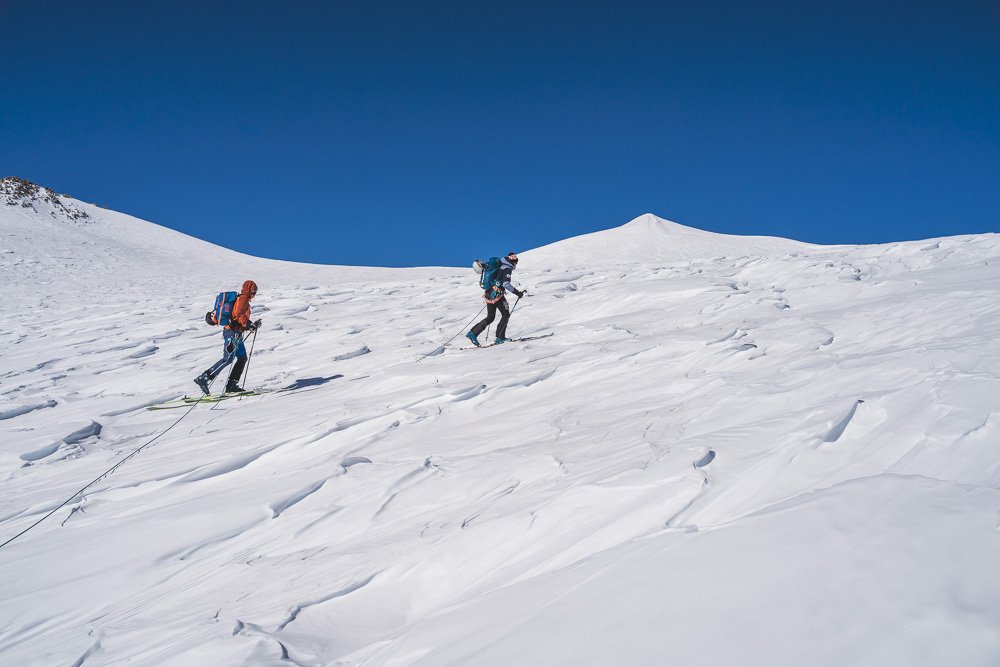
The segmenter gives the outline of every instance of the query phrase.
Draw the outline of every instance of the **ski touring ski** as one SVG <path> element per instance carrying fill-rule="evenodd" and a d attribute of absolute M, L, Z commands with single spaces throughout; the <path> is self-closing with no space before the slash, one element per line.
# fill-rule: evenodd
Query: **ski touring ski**
<path fill-rule="evenodd" d="M 306 378 L 297 380 L 289 385 L 277 388 L 256 388 L 243 392 L 238 392 L 197 396 L 186 396 L 157 404 L 146 406 L 147 410 L 175 409 L 201 403 L 213 404 L 234 398 L 262 396 L 272 394 L 283 394 L 311 390 L 319 387 L 333 380 L 343 378 L 343 374 L 336 374 L 328 377 Z"/>
<path fill-rule="evenodd" d="M 546 338 L 553 336 L 554 332 L 550 333 L 532 336 L 528 336 L 520 338 L 510 339 L 505 343 L 501 344 L 525 342 Z M 478 346 L 469 346 L 460 349 L 484 349 L 497 346 L 497 343 L 491 343 Z"/>
<path fill-rule="evenodd" d="M 147 410 L 154 410 L 175 409 L 201 403 L 210 404 L 217 403 L 234 398 L 260 396 L 269 393 L 273 393 L 280 390 L 272 390 L 256 389 L 243 392 L 226 393 L 214 395 L 192 396 L 185 396 L 180 398 L 165 402 L 147 406 Z"/>

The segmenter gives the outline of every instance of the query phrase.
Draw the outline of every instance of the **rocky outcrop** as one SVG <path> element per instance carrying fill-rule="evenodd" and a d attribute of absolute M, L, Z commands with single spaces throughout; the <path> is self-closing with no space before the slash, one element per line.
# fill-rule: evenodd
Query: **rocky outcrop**
<path fill-rule="evenodd" d="M 90 218 L 89 214 L 67 197 L 62 196 L 49 189 L 21 178 L 11 176 L 0 180 L 0 204 L 13 207 L 29 208 L 38 212 L 47 212 L 54 218 L 61 218 L 76 222 L 87 222 Z"/>

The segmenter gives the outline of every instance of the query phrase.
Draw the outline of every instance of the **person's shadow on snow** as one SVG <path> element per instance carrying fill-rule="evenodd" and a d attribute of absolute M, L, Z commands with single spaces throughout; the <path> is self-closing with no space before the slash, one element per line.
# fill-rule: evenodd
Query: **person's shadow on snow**
<path fill-rule="evenodd" d="M 297 379 L 291 384 L 283 388 L 283 390 L 292 391 L 305 388 L 319 386 L 327 383 L 333 380 L 344 377 L 343 374 L 336 374 L 328 377 L 320 377 Z"/>

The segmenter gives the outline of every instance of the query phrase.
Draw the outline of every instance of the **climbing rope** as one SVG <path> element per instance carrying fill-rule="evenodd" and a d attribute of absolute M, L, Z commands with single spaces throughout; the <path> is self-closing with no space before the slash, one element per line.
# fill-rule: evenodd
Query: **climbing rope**
<path fill-rule="evenodd" d="M 60 504 L 22 531 L 0 544 L 0 548 L 4 547 L 33 529 L 79 496 L 90 487 L 111 474 L 126 462 L 143 450 L 151 445 L 172 429 L 194 409 L 199 404 L 196 402 L 173 423 L 163 431 L 141 446 L 133 451 L 127 456 L 99 476 L 77 491 Z"/>
<path fill-rule="evenodd" d="M 417 359 L 414 363 L 417 363 L 428 357 L 433 355 L 444 349 L 450 342 L 464 331 L 466 331 L 476 320 L 482 312 L 487 308 L 485 304 L 480 310 L 464 328 L 454 335 L 444 343 L 430 352 Z"/>
<path fill-rule="evenodd" d="M 194 402 L 189 409 L 182 414 L 179 418 L 164 430 L 133 451 L 120 461 L 77 491 L 56 507 L 20 532 L 0 544 L 1 549 L 25 534 L 37 526 L 78 497 L 90 487 L 110 475 L 125 463 L 146 448 L 150 446 L 172 429 L 198 406 L 200 402 Z M 210 389 L 216 377 L 209 384 Z"/>

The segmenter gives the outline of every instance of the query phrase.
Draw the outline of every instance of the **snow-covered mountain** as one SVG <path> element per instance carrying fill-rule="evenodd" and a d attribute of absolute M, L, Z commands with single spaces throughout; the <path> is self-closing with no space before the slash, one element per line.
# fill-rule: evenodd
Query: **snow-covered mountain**
<path fill-rule="evenodd" d="M 986 234 L 866 247 L 818 247 L 787 240 L 718 236 L 645 215 L 622 227 L 524 252 L 514 281 L 531 289 L 513 313 L 509 334 L 532 340 L 470 351 L 460 335 L 440 353 L 424 356 L 467 327 L 481 305 L 472 269 L 379 269 L 301 265 L 247 257 L 148 223 L 7 179 L 0 190 L 0 314 L 0 543 L 27 527 L 138 448 L 161 437 L 41 524 L 0 549 L 0 663 L 14 665 L 996 665 L 1000 659 L 1000 392 L 1000 237 Z M 235 288 L 247 277 L 261 285 L 254 309 L 262 319 L 247 383 L 286 391 L 187 409 L 146 408 L 197 391 L 191 379 L 220 356 L 220 335 L 201 320 L 218 290 Z"/>
<path fill-rule="evenodd" d="M 784 238 L 735 236 L 702 231 L 659 218 L 651 214 L 645 214 L 620 227 L 583 235 L 529 251 L 526 256 L 533 263 L 546 266 L 560 264 L 585 267 L 594 265 L 607 266 L 617 264 L 633 265 L 637 263 L 657 264 L 710 259 L 719 259 L 782 254 L 806 250 L 813 246 Z"/>

